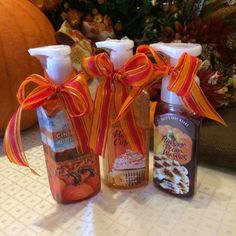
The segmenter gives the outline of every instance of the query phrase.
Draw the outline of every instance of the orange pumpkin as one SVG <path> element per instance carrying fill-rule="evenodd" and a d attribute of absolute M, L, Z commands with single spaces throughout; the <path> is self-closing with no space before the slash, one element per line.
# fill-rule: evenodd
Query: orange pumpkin
<path fill-rule="evenodd" d="M 33 73 L 37 73 L 41 74 L 43 73 L 41 65 L 33 58 L 28 53 L 28 48 L 46 45 L 56 44 L 54 33 L 54 29 L 44 14 L 34 5 L 28 0 L 0 0 L 0 47 L 0 94 L 0 136 L 3 135 L 7 124 L 13 113 L 18 108 L 18 103 L 16 98 L 16 94 L 20 84 L 27 76 Z M 23 130 L 33 125 L 36 121 L 36 116 L 35 112 L 25 112 L 21 123 Z"/>

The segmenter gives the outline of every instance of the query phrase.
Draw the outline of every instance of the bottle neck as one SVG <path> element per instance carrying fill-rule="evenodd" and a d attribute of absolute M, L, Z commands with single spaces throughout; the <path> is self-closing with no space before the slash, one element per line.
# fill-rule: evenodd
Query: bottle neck
<path fill-rule="evenodd" d="M 169 76 L 167 76 L 162 79 L 161 94 L 161 100 L 167 103 L 172 104 L 178 105 L 182 105 L 182 103 L 180 97 L 173 92 L 169 91 L 167 87 L 168 87 L 169 83 L 169 78 L 170 80 Z"/>
<path fill-rule="evenodd" d="M 110 56 L 110 58 L 114 66 L 114 69 L 117 70 L 121 68 L 133 55 L 133 54 L 132 50 L 128 50 L 130 51 L 126 51 L 122 52 L 124 51 L 119 52 L 115 51 L 111 51 Z"/>
<path fill-rule="evenodd" d="M 182 103 L 179 97 L 175 93 L 168 90 L 169 80 L 170 79 L 169 76 L 165 76 L 162 81 L 161 94 L 161 100 L 167 103 L 172 104 L 178 105 L 182 105 Z M 179 59 L 174 58 L 170 58 L 170 66 L 175 66 L 178 60 Z"/>
<path fill-rule="evenodd" d="M 52 59 L 48 58 L 47 61 L 46 71 L 48 75 L 50 80 L 56 84 L 60 84 L 64 82 L 71 73 L 72 73 L 73 69 L 71 65 L 71 62 L 69 58 L 67 60 L 66 58 L 60 59 Z"/>
<path fill-rule="evenodd" d="M 178 62 L 178 58 L 170 58 L 170 65 L 174 67 L 177 63 Z"/>
<path fill-rule="evenodd" d="M 161 100 L 167 103 L 177 105 L 183 105 L 181 101 L 180 96 L 176 95 L 176 93 L 169 91 L 168 88 L 170 78 L 169 76 L 165 76 L 162 81 L 161 92 Z M 177 63 L 178 59 L 172 58 L 170 60 L 170 65 L 174 67 Z M 200 81 L 198 77 L 196 75 L 195 78 L 194 78 L 197 84 L 200 85 Z"/>

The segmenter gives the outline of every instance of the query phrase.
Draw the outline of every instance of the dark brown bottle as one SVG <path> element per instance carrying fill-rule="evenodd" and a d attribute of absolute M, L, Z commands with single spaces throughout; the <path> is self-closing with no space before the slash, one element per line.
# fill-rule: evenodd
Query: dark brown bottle
<path fill-rule="evenodd" d="M 154 124 L 154 181 L 155 185 L 172 194 L 182 197 L 191 197 L 194 192 L 194 188 L 196 180 L 197 164 L 197 155 L 199 136 L 200 126 L 201 122 L 197 117 L 192 114 L 187 112 L 181 105 L 175 105 L 163 102 L 161 102 L 157 108 L 155 113 Z"/>
<path fill-rule="evenodd" d="M 197 162 L 197 156 L 199 133 L 201 121 L 196 115 L 188 112 L 182 104 L 181 99 L 174 93 L 168 90 L 169 80 L 169 75 L 162 79 L 161 96 L 161 100 L 156 109 L 154 119 L 154 142 L 153 146 L 154 154 L 154 184 L 158 187 L 167 192 L 179 197 L 191 197 L 193 194 L 196 180 Z M 171 43 L 159 43 L 151 45 L 154 49 L 162 52 L 170 57 L 170 64 L 174 67 L 182 54 L 186 52 L 193 56 L 198 56 L 201 51 L 201 46 L 197 44 Z"/>

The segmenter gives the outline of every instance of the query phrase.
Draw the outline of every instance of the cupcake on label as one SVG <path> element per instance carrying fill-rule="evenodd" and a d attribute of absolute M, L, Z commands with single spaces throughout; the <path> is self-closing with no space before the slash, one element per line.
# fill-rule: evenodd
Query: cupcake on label
<path fill-rule="evenodd" d="M 143 181 L 145 178 L 145 173 L 146 159 L 144 156 L 137 152 L 133 151 L 127 148 L 125 153 L 117 157 L 114 163 L 112 171 L 113 175 L 113 179 L 116 176 L 122 176 L 122 185 L 125 186 L 136 184 Z"/>

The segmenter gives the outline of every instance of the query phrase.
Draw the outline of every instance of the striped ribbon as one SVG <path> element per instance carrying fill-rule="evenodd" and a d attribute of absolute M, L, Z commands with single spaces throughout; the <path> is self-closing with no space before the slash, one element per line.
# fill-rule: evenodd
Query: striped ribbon
<path fill-rule="evenodd" d="M 78 147 L 83 152 L 89 152 L 88 139 L 88 135 L 90 126 L 88 116 L 92 112 L 93 106 L 92 99 L 90 95 L 86 79 L 84 76 L 80 75 L 76 76 L 73 74 L 63 83 L 59 85 L 56 85 L 46 77 L 34 74 L 25 79 L 20 86 L 18 92 L 17 96 L 20 106 L 14 114 L 9 122 L 5 132 L 4 141 L 4 149 L 9 160 L 14 163 L 19 165 L 29 167 L 33 173 L 38 174 L 30 167 L 23 150 L 20 132 L 21 115 L 23 110 L 33 110 L 41 106 L 45 106 L 50 105 L 54 100 L 61 105 L 68 116 L 73 134 L 75 135 Z M 31 82 L 35 85 L 34 89 L 27 95 L 24 93 L 27 87 Z"/>
<path fill-rule="evenodd" d="M 99 77 L 103 78 L 99 84 L 95 99 L 95 106 L 92 121 L 90 140 L 90 147 L 99 155 L 103 154 L 106 143 L 107 133 L 111 125 L 115 120 L 122 106 L 127 99 L 131 99 L 132 100 L 140 94 L 145 86 L 150 83 L 153 75 L 153 68 L 152 64 L 146 55 L 142 53 L 137 54 L 134 56 L 118 70 L 114 70 L 114 67 L 107 54 L 102 53 L 95 56 L 84 58 L 82 64 L 82 68 L 87 75 L 94 78 Z M 136 123 L 132 107 L 129 107 L 120 116 L 119 123 L 127 141 L 132 149 L 141 153 L 145 153 L 144 140 L 144 135 Z"/>
<path fill-rule="evenodd" d="M 164 76 L 169 74 L 170 78 L 168 89 L 169 90 L 177 94 L 180 98 L 183 104 L 187 110 L 200 116 L 201 117 L 206 117 L 216 121 L 226 126 L 226 124 L 219 114 L 215 110 L 210 103 L 204 94 L 202 90 L 198 84 L 194 79 L 201 63 L 199 59 L 184 52 L 179 59 L 175 67 L 170 66 L 167 60 L 165 59 L 148 45 L 142 45 L 137 48 L 137 53 L 144 53 L 153 57 L 156 63 L 154 64 L 155 74 L 155 81 L 160 80 Z M 122 108 L 121 112 L 125 109 L 126 103 Z"/>

